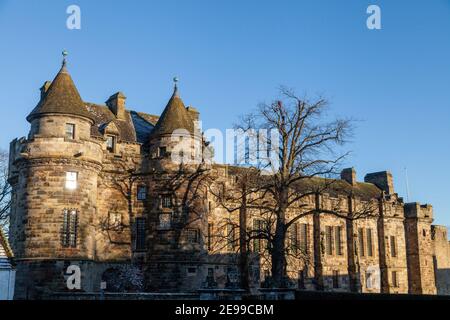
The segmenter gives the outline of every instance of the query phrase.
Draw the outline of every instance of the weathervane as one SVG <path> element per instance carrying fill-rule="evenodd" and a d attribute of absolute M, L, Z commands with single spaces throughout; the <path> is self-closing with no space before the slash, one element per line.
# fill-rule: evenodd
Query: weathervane
<path fill-rule="evenodd" d="M 178 86 L 179 78 L 175 76 L 173 79 L 174 85 L 174 92 L 177 93 L 178 91 Z"/>
<path fill-rule="evenodd" d="M 67 61 L 66 56 L 67 58 L 68 54 L 67 50 L 64 49 L 62 52 L 63 60 L 63 66 L 66 66 Z"/>

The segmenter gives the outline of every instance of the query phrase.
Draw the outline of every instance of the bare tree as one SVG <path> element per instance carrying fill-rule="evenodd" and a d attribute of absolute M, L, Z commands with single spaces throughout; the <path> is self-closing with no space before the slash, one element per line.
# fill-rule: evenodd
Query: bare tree
<path fill-rule="evenodd" d="M 0 150 L 0 228 L 7 229 L 9 224 L 9 218 L 11 203 L 11 187 L 8 181 L 8 153 L 3 150 Z"/>
<path fill-rule="evenodd" d="M 232 216 L 229 218 L 222 219 L 222 225 L 217 228 L 218 233 L 214 237 L 219 245 L 215 246 L 219 251 L 230 245 L 239 253 L 239 262 L 240 284 L 241 288 L 247 291 L 250 289 L 249 282 L 250 282 L 249 265 L 249 254 L 248 250 L 253 239 L 259 238 L 259 234 L 250 234 L 247 226 L 247 222 L 250 215 L 249 209 L 251 210 L 256 207 L 261 200 L 259 192 L 259 185 L 258 178 L 261 176 L 259 170 L 235 167 L 229 167 L 228 170 L 234 181 L 230 189 L 225 190 L 224 186 L 217 188 L 217 185 L 210 188 L 210 192 L 214 197 L 218 206 L 225 209 Z M 237 233 L 240 237 L 233 237 Z"/>
<path fill-rule="evenodd" d="M 259 158 L 260 154 L 270 152 L 272 156 L 265 159 L 257 165 L 263 174 L 259 180 L 258 191 L 262 200 L 253 206 L 259 209 L 264 220 L 264 227 L 249 231 L 250 233 L 266 240 L 271 262 L 272 287 L 284 287 L 286 283 L 287 257 L 286 238 L 289 228 L 301 218 L 310 215 L 314 216 L 314 252 L 315 274 L 319 289 L 321 285 L 321 256 L 320 214 L 331 214 L 346 219 L 354 220 L 371 214 L 374 208 L 373 204 L 351 214 L 342 209 L 342 203 L 327 207 L 321 205 L 320 195 L 326 193 L 335 188 L 336 179 L 340 166 L 349 153 L 342 150 L 342 146 L 346 143 L 352 132 L 352 121 L 345 119 L 329 119 L 326 114 L 328 103 L 323 97 L 313 101 L 298 97 L 293 91 L 282 87 L 281 91 L 282 99 L 269 104 L 261 104 L 257 111 L 244 117 L 238 127 L 246 133 L 258 135 L 259 144 L 257 150 L 246 150 L 247 157 Z M 274 130 L 279 133 L 277 142 L 270 135 L 260 136 L 260 130 Z M 307 202 L 313 198 L 313 207 Z M 254 151 L 258 154 L 247 154 Z M 352 196 L 350 190 L 348 196 Z"/>

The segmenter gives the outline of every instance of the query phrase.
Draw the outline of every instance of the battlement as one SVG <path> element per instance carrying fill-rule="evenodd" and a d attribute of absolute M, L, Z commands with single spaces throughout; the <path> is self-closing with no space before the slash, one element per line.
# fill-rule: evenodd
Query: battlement
<path fill-rule="evenodd" d="M 408 218 L 431 219 L 433 219 L 433 208 L 431 205 L 427 204 L 422 205 L 422 204 L 416 202 L 414 203 L 407 203 L 404 205 L 405 217 Z"/>

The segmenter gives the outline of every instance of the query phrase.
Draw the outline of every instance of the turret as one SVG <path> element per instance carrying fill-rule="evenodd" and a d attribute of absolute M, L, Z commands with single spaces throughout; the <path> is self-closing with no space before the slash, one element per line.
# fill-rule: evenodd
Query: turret
<path fill-rule="evenodd" d="M 34 295 L 33 291 L 42 285 L 57 290 L 66 290 L 64 280 L 61 276 L 64 272 L 65 264 L 57 261 L 65 261 L 69 264 L 76 263 L 83 269 L 83 264 L 75 261 L 91 261 L 95 256 L 94 220 L 97 204 L 97 194 L 98 174 L 102 166 L 102 143 L 91 139 L 91 128 L 93 121 L 67 69 L 65 52 L 63 65 L 53 81 L 41 88 L 41 100 L 26 119 L 32 124 L 28 139 L 14 140 L 10 148 L 14 151 L 11 156 L 11 177 L 13 192 L 13 200 L 11 218 L 11 241 L 18 263 L 16 290 L 18 298 Z"/>
<path fill-rule="evenodd" d="M 177 168 L 180 163 L 200 165 L 202 158 L 202 152 L 204 145 L 201 133 L 198 124 L 199 113 L 193 108 L 186 108 L 179 94 L 177 85 L 178 79 L 175 78 L 174 92 L 157 123 L 150 137 L 150 158 L 158 160 L 166 168 Z"/>
<path fill-rule="evenodd" d="M 436 289 L 434 269 L 434 264 L 432 254 L 433 250 L 432 243 L 432 235 L 431 224 L 433 221 L 433 209 L 431 205 L 422 205 L 418 203 L 409 203 L 404 205 L 405 217 L 405 225 L 406 245 L 408 268 L 409 292 L 413 294 L 436 294 Z"/>

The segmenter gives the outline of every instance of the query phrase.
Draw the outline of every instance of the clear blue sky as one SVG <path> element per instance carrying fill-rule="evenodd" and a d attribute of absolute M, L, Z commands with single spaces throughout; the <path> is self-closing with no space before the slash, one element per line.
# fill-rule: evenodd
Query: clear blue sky
<path fill-rule="evenodd" d="M 0 0 L 0 147 L 6 148 L 12 138 L 26 135 L 28 127 L 25 117 L 38 102 L 39 88 L 45 80 L 51 80 L 59 69 L 62 49 L 70 51 L 69 69 L 84 100 L 101 103 L 119 89 L 127 95 L 129 108 L 150 113 L 160 113 L 171 95 L 173 75 L 179 75 L 183 100 L 201 110 L 204 128 L 230 128 L 241 113 L 252 110 L 259 102 L 270 100 L 277 95 L 277 87 L 282 84 L 295 88 L 299 93 L 324 94 L 332 101 L 332 114 L 360 118 L 353 143 L 347 147 L 354 152 L 348 164 L 356 168 L 360 179 L 368 172 L 389 170 L 394 174 L 397 192 L 406 197 L 404 167 L 408 168 L 412 201 L 434 204 L 436 223 L 450 226 L 450 147 L 450 0 L 420 1 L 365 1 L 361 0 L 319 1 L 206 0 L 172 1 L 42 1 Z M 382 12 L 382 31 L 371 31 L 366 28 L 366 9 L 370 3 L 380 5 Z M 80 5 L 82 13 L 82 30 L 66 29 L 66 8 L 71 4 Z"/>

